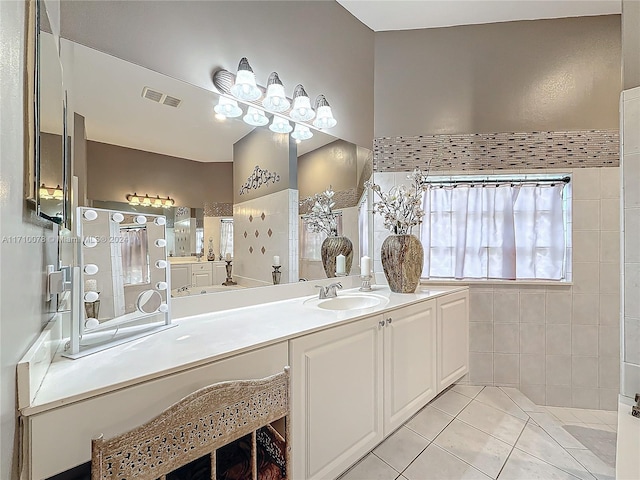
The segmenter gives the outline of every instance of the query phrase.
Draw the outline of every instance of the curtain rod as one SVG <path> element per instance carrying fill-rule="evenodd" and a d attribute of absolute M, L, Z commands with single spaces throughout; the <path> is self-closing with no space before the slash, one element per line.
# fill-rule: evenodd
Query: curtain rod
<path fill-rule="evenodd" d="M 429 181 L 428 179 L 423 182 L 423 184 L 436 185 L 444 186 L 449 185 L 470 184 L 473 186 L 477 184 L 483 185 L 492 184 L 513 184 L 536 183 L 534 184 L 549 183 L 553 184 L 561 182 L 568 184 L 571 180 L 569 176 L 563 176 L 565 177 L 547 178 L 535 179 L 511 178 L 489 179 L 477 180 L 473 179 L 463 180 L 439 180 Z"/>

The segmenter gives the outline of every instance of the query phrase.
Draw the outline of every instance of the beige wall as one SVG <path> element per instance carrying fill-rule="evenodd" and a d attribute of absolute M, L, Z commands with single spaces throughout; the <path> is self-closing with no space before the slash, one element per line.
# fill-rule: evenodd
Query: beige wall
<path fill-rule="evenodd" d="M 618 128 L 618 98 L 620 90 L 621 32 L 619 15 L 513 22 L 432 29 L 375 33 L 375 137 L 443 133 L 517 132 Z"/>
<path fill-rule="evenodd" d="M 297 165 L 296 144 L 289 136 L 272 132 L 267 128 L 256 128 L 233 145 L 233 204 L 241 203 L 288 189 L 297 189 Z M 241 187 L 246 184 L 248 180 L 252 175 L 256 166 L 271 173 L 279 175 L 279 181 L 269 181 L 262 184 L 259 188 L 244 190 L 241 196 L 240 191 Z"/>
<path fill-rule="evenodd" d="M 623 80 L 624 90 L 640 86 L 640 2 L 637 0 L 622 0 L 622 51 L 623 73 Z"/>
<path fill-rule="evenodd" d="M 57 249 L 56 237 L 57 231 L 53 224 L 39 220 L 25 204 L 23 188 L 24 166 L 24 102 L 25 2 L 0 2 L 0 16 L 2 20 L 0 31 L 0 42 L 2 49 L 0 60 L 0 107 L 2 128 L 0 132 L 0 177 L 1 181 L 0 210 L 0 238 L 15 237 L 16 241 L 1 241 L 0 246 L 0 328 L 0 479 L 17 479 L 16 398 L 15 370 L 17 362 L 24 354 L 51 316 L 49 312 L 52 306 L 45 301 L 45 265 L 56 263 Z"/>
<path fill-rule="evenodd" d="M 204 88 L 212 89 L 211 73 L 220 66 L 234 72 L 241 57 L 247 57 L 257 75 L 258 83 L 265 85 L 269 74 L 275 69 L 279 74 L 290 97 L 297 83 L 302 83 L 312 98 L 324 92 L 339 123 L 330 133 L 363 146 L 370 146 L 373 135 L 373 32 L 334 1 L 171 1 L 153 3 L 129 1 L 89 1 L 63 0 L 61 10 L 63 37 Z"/>
<path fill-rule="evenodd" d="M 40 153 L 41 157 L 40 164 L 40 184 L 44 183 L 48 187 L 55 187 L 63 184 L 62 172 L 63 170 L 62 161 L 63 151 L 62 136 L 57 134 L 41 133 L 40 138 Z"/>
<path fill-rule="evenodd" d="M 342 140 L 338 140 L 298 157 L 298 187 L 301 199 L 305 198 L 325 190 L 331 185 L 334 191 L 348 190 L 357 188 L 358 175 L 357 146 L 351 143 Z"/>
<path fill-rule="evenodd" d="M 87 141 L 87 197 L 92 200 L 126 202 L 126 195 L 133 193 L 166 196 L 173 198 L 178 206 L 187 206 L 195 208 L 202 208 L 205 202 L 232 202 L 232 163 L 204 163 L 92 141 Z"/>

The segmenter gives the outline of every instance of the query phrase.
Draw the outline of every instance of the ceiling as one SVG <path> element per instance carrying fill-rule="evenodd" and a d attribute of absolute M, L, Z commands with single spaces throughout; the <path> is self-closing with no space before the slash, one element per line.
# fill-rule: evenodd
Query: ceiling
<path fill-rule="evenodd" d="M 86 138 L 90 140 L 202 162 L 231 162 L 233 158 L 233 144 L 255 129 L 239 119 L 215 120 L 213 108 L 218 100 L 218 95 L 212 91 L 189 84 L 62 38 L 63 54 L 72 55 L 73 59 L 64 63 L 73 66 L 72 75 L 73 110 L 85 117 Z M 177 108 L 164 105 L 142 97 L 144 86 L 182 100 Z M 314 132 L 314 137 L 298 145 L 298 156 L 337 139 L 321 132 Z"/>
<path fill-rule="evenodd" d="M 336 0 L 349 12 L 374 31 L 404 30 L 514 21 L 613 14 L 621 14 L 621 0 Z"/>

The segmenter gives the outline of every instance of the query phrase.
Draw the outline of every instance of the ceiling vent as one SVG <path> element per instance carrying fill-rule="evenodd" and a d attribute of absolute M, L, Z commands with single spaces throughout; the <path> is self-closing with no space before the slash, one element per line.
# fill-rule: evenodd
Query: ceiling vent
<path fill-rule="evenodd" d="M 142 93 L 142 97 L 161 104 L 173 107 L 178 107 L 181 103 L 181 99 L 176 98 L 157 91 L 152 89 L 148 87 L 144 87 Z"/>

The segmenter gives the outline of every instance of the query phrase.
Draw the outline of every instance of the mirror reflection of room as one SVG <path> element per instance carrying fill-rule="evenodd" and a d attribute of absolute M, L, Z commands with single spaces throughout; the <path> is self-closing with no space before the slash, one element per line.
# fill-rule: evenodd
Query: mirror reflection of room
<path fill-rule="evenodd" d="M 78 178 L 78 203 L 82 205 L 141 213 L 165 215 L 172 296 L 177 297 L 275 284 L 274 264 L 278 263 L 279 281 L 289 283 L 326 277 L 320 257 L 320 248 L 324 239 L 301 229 L 305 214 L 297 206 L 301 199 L 323 191 L 331 184 L 335 188 L 341 234 L 349 238 L 354 245 L 353 259 L 360 259 L 362 237 L 358 225 L 366 225 L 359 216 L 368 214 L 366 206 L 362 206 L 364 182 L 372 173 L 372 151 L 315 130 L 310 139 L 296 141 L 287 134 L 275 133 L 266 127 L 254 127 L 237 118 L 217 119 L 212 112 L 220 97 L 213 92 L 187 84 L 62 38 L 62 58 L 74 87 L 70 92 L 74 131 L 74 173 Z M 144 281 L 138 265 L 133 281 Z"/>

